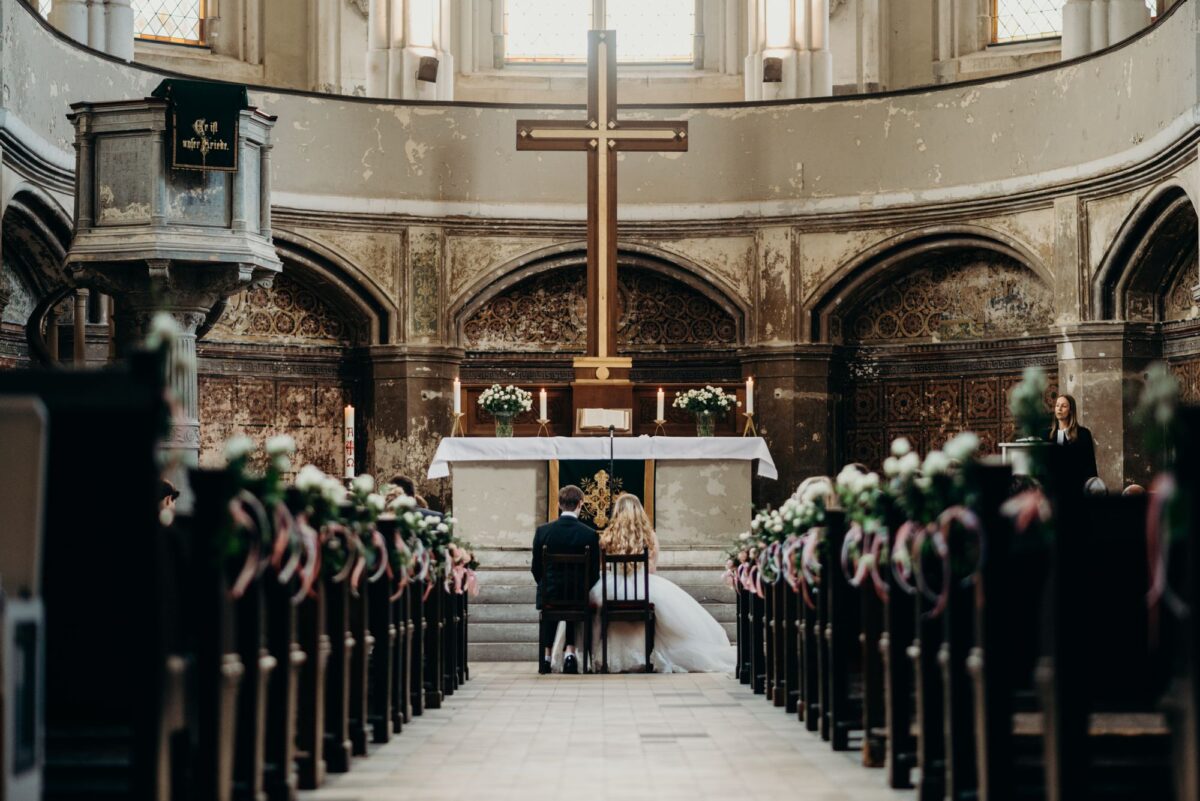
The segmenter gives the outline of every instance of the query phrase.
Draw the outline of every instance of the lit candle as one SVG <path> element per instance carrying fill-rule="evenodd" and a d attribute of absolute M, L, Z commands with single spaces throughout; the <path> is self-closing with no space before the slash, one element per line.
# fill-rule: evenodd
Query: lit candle
<path fill-rule="evenodd" d="M 461 414 L 461 384 L 460 379 L 455 378 L 453 382 L 453 414 Z"/>
<path fill-rule="evenodd" d="M 665 396 L 663 388 L 659 388 L 657 392 L 657 411 L 656 420 L 661 420 L 665 419 L 664 410 Z"/>
<path fill-rule="evenodd" d="M 345 478 L 349 479 L 355 477 L 355 411 L 353 405 L 346 405 L 344 412 Z"/>
<path fill-rule="evenodd" d="M 548 419 L 547 410 L 547 394 L 544 388 L 539 391 L 539 406 L 540 412 L 539 419 L 544 420 Z"/>
<path fill-rule="evenodd" d="M 745 406 L 747 415 L 752 415 L 754 411 L 754 381 L 752 377 L 748 377 L 746 383 L 746 402 Z"/>

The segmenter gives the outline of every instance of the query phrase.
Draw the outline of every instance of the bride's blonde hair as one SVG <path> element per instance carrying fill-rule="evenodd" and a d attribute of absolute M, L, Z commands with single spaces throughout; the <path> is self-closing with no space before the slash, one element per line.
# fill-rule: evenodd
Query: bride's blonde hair
<path fill-rule="evenodd" d="M 657 550 L 655 533 L 639 499 L 632 494 L 622 493 L 616 500 L 611 524 L 600 534 L 600 544 L 605 553 L 616 554 L 639 554 L 646 548 L 653 552 Z"/>

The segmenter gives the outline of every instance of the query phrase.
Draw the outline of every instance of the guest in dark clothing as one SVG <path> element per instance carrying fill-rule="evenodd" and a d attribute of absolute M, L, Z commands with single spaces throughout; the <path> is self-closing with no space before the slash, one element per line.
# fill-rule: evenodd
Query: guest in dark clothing
<path fill-rule="evenodd" d="M 531 570 L 537 584 L 536 606 L 541 610 L 544 600 L 559 600 L 558 596 L 562 590 L 563 578 L 546 569 L 543 560 L 543 547 L 550 553 L 582 554 L 587 547 L 590 555 L 585 593 L 599 577 L 599 539 L 594 529 L 578 519 L 578 512 L 584 497 L 580 487 L 568 484 L 559 491 L 560 518 L 538 527 L 533 540 Z M 550 673 L 550 650 L 555 634 L 554 625 L 544 624 L 540 636 L 543 653 L 538 673 Z M 566 625 L 566 653 L 563 666 L 563 673 L 578 673 L 578 667 L 574 645 L 574 626 L 569 621 Z"/>
<path fill-rule="evenodd" d="M 415 485 L 412 479 L 404 475 L 397 475 L 391 479 L 390 484 L 402 490 L 404 494 L 415 499 L 417 506 L 417 510 L 422 516 L 442 519 L 443 513 L 439 511 L 431 510 L 428 504 L 423 497 L 417 494 L 415 490 Z M 390 503 L 392 499 L 390 497 L 386 499 Z"/>
<path fill-rule="evenodd" d="M 1073 396 L 1064 394 L 1057 397 L 1054 408 L 1054 421 L 1047 434 L 1046 439 L 1052 446 L 1064 448 L 1063 468 L 1066 472 L 1063 484 L 1082 494 L 1086 482 L 1098 474 L 1093 437 L 1088 429 L 1078 424 L 1077 404 Z"/>

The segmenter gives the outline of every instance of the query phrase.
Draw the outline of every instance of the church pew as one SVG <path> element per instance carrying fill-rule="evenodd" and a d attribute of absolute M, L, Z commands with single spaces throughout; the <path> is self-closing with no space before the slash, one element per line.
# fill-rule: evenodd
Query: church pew
<path fill-rule="evenodd" d="M 460 617 L 461 621 L 460 628 L 460 680 L 463 684 L 470 679 L 469 658 L 469 593 L 464 591 L 459 597 L 460 605 Z"/>
<path fill-rule="evenodd" d="M 369 618 L 369 591 L 370 583 L 364 574 L 357 589 L 352 587 L 349 598 L 349 639 L 353 641 L 350 646 L 349 677 L 348 724 L 352 756 L 366 756 L 368 742 L 371 736 L 371 729 L 369 721 L 369 665 L 376 641 L 371 632 Z"/>
<path fill-rule="evenodd" d="M 976 591 L 980 576 L 976 575 L 970 580 L 955 579 L 949 587 L 945 609 L 942 613 L 943 641 L 939 658 L 942 670 L 944 743 L 945 747 L 945 798 L 949 801 L 973 801 L 978 795 L 975 737 L 975 711 L 973 703 L 971 656 L 977 637 Z M 1004 531 L 1011 525 L 999 509 L 1011 493 L 1012 475 L 1010 468 L 1003 465 L 975 465 L 969 478 L 977 491 L 978 499 L 974 508 L 982 529 L 978 535 L 952 531 L 949 541 L 951 562 L 964 570 L 979 564 L 977 553 L 992 530 Z"/>
<path fill-rule="evenodd" d="M 308 659 L 297 640 L 297 605 L 293 597 L 299 589 L 297 578 L 285 583 L 273 580 L 265 583 L 266 625 L 266 649 L 277 662 L 270 675 L 268 684 L 263 786 L 268 801 L 295 801 L 297 789 L 297 725 L 300 670 Z"/>
<path fill-rule="evenodd" d="M 914 638 L 908 652 L 913 665 L 915 689 L 914 723 L 916 738 L 916 761 L 919 777 L 916 787 L 918 801 L 932 801 L 943 798 L 945 791 L 945 768 L 944 707 L 939 655 L 943 640 L 943 620 L 931 617 L 935 602 L 918 593 L 914 605 Z M 929 573 L 931 586 L 939 586 L 942 580 L 940 564 L 926 557 L 923 568 Z"/>
<path fill-rule="evenodd" d="M 772 702 L 775 690 L 776 676 L 776 633 L 774 621 L 775 613 L 775 598 L 777 594 L 777 584 L 763 581 L 763 588 L 764 596 L 762 600 L 762 637 L 764 653 L 763 670 L 764 670 L 763 683 L 765 700 Z"/>
<path fill-rule="evenodd" d="M 1148 585 L 1144 528 L 1146 496 L 1083 496 L 1058 486 L 1053 494 L 1055 533 L 1052 550 L 1048 612 L 1050 647 L 1038 665 L 1038 687 L 1044 713 L 1039 719 L 1043 745 L 1046 797 L 1052 801 L 1079 799 L 1165 799 L 1170 797 L 1170 737 L 1159 711 L 1167 675 L 1166 649 L 1151 649 L 1146 601 Z"/>
<path fill-rule="evenodd" d="M 752 680 L 752 643 L 750 615 L 751 607 L 750 593 L 735 580 L 735 589 L 737 624 L 737 678 L 741 684 L 750 685 Z"/>
<path fill-rule="evenodd" d="M 425 646 L 428 624 L 424 608 L 424 596 L 425 580 L 417 580 L 410 583 L 408 590 L 412 642 L 409 680 L 410 684 L 410 705 L 414 716 L 422 715 L 425 708 Z"/>
<path fill-rule="evenodd" d="M 818 645 L 821 635 L 818 603 L 821 591 L 819 587 L 809 587 L 808 602 L 801 596 L 798 645 L 800 669 L 800 695 L 798 699 L 798 715 L 804 722 L 806 730 L 817 733 L 820 728 L 821 709 L 819 653 Z"/>
<path fill-rule="evenodd" d="M 888 589 L 888 601 L 884 609 L 884 629 L 880 639 L 880 649 L 884 670 L 885 710 L 885 766 L 888 786 L 901 789 L 912 787 L 911 772 L 916 763 L 916 741 L 912 729 L 914 685 L 915 675 L 908 651 L 915 635 L 916 599 L 907 593 L 897 581 L 889 565 L 883 565 L 880 570 Z M 894 510 L 888 517 L 889 538 L 892 543 L 903 520 Z"/>
<path fill-rule="evenodd" d="M 765 694 L 766 670 L 764 632 L 764 624 L 765 608 L 764 599 L 754 593 L 750 593 L 750 617 L 751 651 L 750 655 L 751 681 L 752 691 L 756 694 Z"/>
<path fill-rule="evenodd" d="M 444 653 L 443 638 L 445 631 L 443 616 L 443 594 L 438 586 L 439 582 L 431 575 L 426 581 L 428 594 L 424 607 L 426 625 L 424 654 L 425 660 L 424 673 L 425 709 L 439 709 L 445 697 L 443 686 L 444 678 Z"/>
<path fill-rule="evenodd" d="M 863 765 L 867 767 L 883 767 L 886 760 L 886 698 L 883 655 L 881 647 L 884 630 L 884 602 L 877 592 L 871 577 L 867 577 L 860 588 L 861 646 L 863 692 L 862 711 L 863 743 L 862 747 Z"/>
<path fill-rule="evenodd" d="M 859 592 L 847 582 L 838 562 L 846 534 L 846 517 L 841 511 L 827 512 L 825 557 L 822 561 L 822 585 L 825 589 L 826 611 L 824 637 L 828 650 L 825 664 L 828 670 L 826 691 L 829 741 L 834 750 L 849 750 L 851 734 L 862 730 L 861 653 L 855 647 L 859 640 L 861 618 Z"/>
<path fill-rule="evenodd" d="M 802 603 L 799 593 L 785 585 L 781 594 L 783 599 L 783 634 L 785 711 L 790 714 L 797 714 L 801 695 L 799 650 L 800 618 L 799 607 Z"/>
<path fill-rule="evenodd" d="M 298 643 L 305 656 L 300 672 L 298 687 L 298 708 L 296 742 L 296 758 L 298 774 L 298 784 L 301 789 L 316 789 L 324 783 L 325 773 L 324 750 L 325 733 L 326 681 L 332 646 L 326 624 L 325 580 L 317 580 L 309 596 L 302 600 L 297 610 L 297 631 Z"/>
<path fill-rule="evenodd" d="M 382 579 L 368 585 L 366 589 L 370 635 L 374 641 L 368 668 L 368 709 L 367 718 L 371 733 L 371 741 L 375 743 L 389 743 L 394 728 L 398 732 L 393 709 L 394 705 L 396 685 L 395 668 L 399 630 L 394 617 L 395 605 L 390 598 L 395 586 L 391 581 Z M 395 520 L 380 520 L 378 526 L 385 539 L 390 542 L 394 534 Z"/>
<path fill-rule="evenodd" d="M 42 575 L 45 616 L 45 764 L 43 795 L 45 799 L 147 797 L 172 781 L 169 732 L 178 726 L 177 709 L 166 701 L 176 685 L 178 659 L 169 646 L 179 621 L 179 606 L 165 603 L 169 544 L 157 521 L 155 449 L 164 415 L 160 360 L 141 356 L 126 366 L 98 372 L 11 371 L 0 374 L 0 396 L 26 395 L 40 398 L 48 417 Z M 81 465 L 95 464 L 97 454 L 104 454 L 104 469 L 80 473 Z M 210 776 L 202 785 L 214 798 L 218 783 Z M 102 761 L 93 757 L 101 749 L 110 757 Z"/>
<path fill-rule="evenodd" d="M 1190 526 L 1186 541 L 1180 548 L 1183 557 L 1181 570 L 1177 572 L 1184 601 L 1193 612 L 1177 624 L 1178 658 L 1175 665 L 1171 696 L 1167 707 L 1172 729 L 1175 801 L 1200 801 L 1200 715 L 1200 615 L 1194 611 L 1200 609 L 1200 506 L 1196 500 L 1200 486 L 1200 412 L 1195 407 L 1180 410 L 1178 419 L 1180 426 L 1176 473 L 1180 490 L 1187 493 L 1185 503 Z"/>
<path fill-rule="evenodd" d="M 786 644 L 787 644 L 785 615 L 786 597 L 791 591 L 785 580 L 781 577 L 773 586 L 772 607 L 772 637 L 774 642 L 773 655 L 773 667 L 774 683 L 771 699 L 774 706 L 786 708 L 788 694 Z"/>
<path fill-rule="evenodd" d="M 277 663 L 266 647 L 264 626 L 265 620 L 265 584 L 274 578 L 273 570 L 268 571 L 252 581 L 235 603 L 235 619 L 234 623 L 237 651 L 244 671 L 237 700 L 237 731 L 234 768 L 234 801 L 255 801 L 263 795 L 265 762 L 267 696 L 269 678 Z"/>
<path fill-rule="evenodd" d="M 334 582 L 333 577 L 324 577 L 325 623 L 330 646 L 330 653 L 326 671 L 324 737 L 323 752 L 326 771 L 333 773 L 349 772 L 353 746 L 351 740 L 350 711 L 351 663 L 355 642 L 350 626 L 350 593 L 348 579 Z"/>
<path fill-rule="evenodd" d="M 458 609 L 457 595 L 441 587 L 437 590 L 442 596 L 444 630 L 443 637 L 443 694 L 448 697 L 453 695 L 458 686 L 458 651 L 460 635 L 458 629 L 461 620 Z"/>
<path fill-rule="evenodd" d="M 397 648 L 395 656 L 394 685 L 393 696 L 394 700 L 393 727 L 395 733 L 400 733 L 405 725 L 412 721 L 411 677 L 412 666 L 412 625 L 410 608 L 411 600 L 411 583 L 399 595 L 393 603 L 398 632 Z"/>
<path fill-rule="evenodd" d="M 830 726 L 830 689 L 831 685 L 829 648 L 830 642 L 826 633 L 826 627 L 830 618 L 830 584 L 827 580 L 827 559 L 823 559 L 821 568 L 819 585 L 814 595 L 816 607 L 814 618 L 815 653 L 816 675 L 815 709 L 816 713 L 815 730 L 824 741 L 829 742 L 832 738 Z"/>

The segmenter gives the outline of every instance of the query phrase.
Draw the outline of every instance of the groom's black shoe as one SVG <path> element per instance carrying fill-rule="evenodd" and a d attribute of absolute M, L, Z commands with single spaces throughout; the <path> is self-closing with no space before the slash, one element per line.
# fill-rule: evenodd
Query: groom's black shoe
<path fill-rule="evenodd" d="M 564 658 L 563 669 L 563 673 L 573 675 L 578 674 L 578 661 L 574 654 L 569 654 Z"/>
<path fill-rule="evenodd" d="M 542 658 L 539 662 L 539 667 L 538 672 L 542 675 L 551 673 L 551 661 L 547 658 Z"/>

